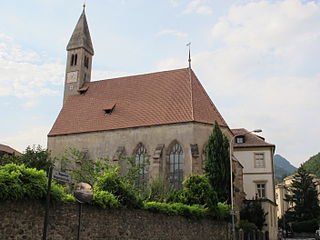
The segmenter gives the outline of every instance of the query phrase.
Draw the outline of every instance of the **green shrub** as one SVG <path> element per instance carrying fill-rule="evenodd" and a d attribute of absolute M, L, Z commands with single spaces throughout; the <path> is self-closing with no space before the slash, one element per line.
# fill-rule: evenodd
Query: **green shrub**
<path fill-rule="evenodd" d="M 206 176 L 202 175 L 190 175 L 185 179 L 183 183 L 184 187 L 183 194 L 180 198 L 183 197 L 182 199 L 183 203 L 187 204 L 188 205 L 193 205 L 195 204 L 204 205 L 210 208 L 215 208 L 217 204 L 217 195 L 215 191 L 213 189 Z"/>
<path fill-rule="evenodd" d="M 129 208 L 141 208 L 143 204 L 142 205 L 142 200 L 138 197 L 132 186 L 126 182 L 125 183 L 119 175 L 117 169 L 115 169 L 111 171 L 106 173 L 102 176 L 98 178 L 98 183 L 97 181 L 96 187 L 98 191 L 100 190 L 107 191 L 111 193 L 118 198 L 120 204 Z"/>
<path fill-rule="evenodd" d="M 46 174 L 43 170 L 39 170 L 27 168 L 23 165 L 17 165 L 12 163 L 0 167 L 0 200 L 16 200 L 24 198 L 35 199 L 43 198 L 46 193 L 47 179 Z"/>
<path fill-rule="evenodd" d="M 230 213 L 231 207 L 229 204 L 225 203 L 218 202 L 217 206 L 217 210 L 215 212 L 215 217 L 220 220 L 225 220 L 229 218 L 230 216 L 229 211 Z"/>
<path fill-rule="evenodd" d="M 65 194 L 62 199 L 63 202 L 76 202 L 76 201 L 75 197 L 71 194 Z"/>
<path fill-rule="evenodd" d="M 239 228 L 243 230 L 244 232 L 248 232 L 257 230 L 257 226 L 253 223 L 249 222 L 246 220 L 241 220 L 239 226 Z"/>
<path fill-rule="evenodd" d="M 63 186 L 55 182 L 52 182 L 51 187 L 50 198 L 51 196 L 51 201 L 62 202 L 66 195 L 65 190 L 65 188 Z"/>
<path fill-rule="evenodd" d="M 148 201 L 165 202 L 168 197 L 174 192 L 174 190 L 171 185 L 166 182 L 162 177 L 156 177 L 151 179 L 150 180 L 146 189 L 142 195 L 143 195 L 143 200 Z"/>
<path fill-rule="evenodd" d="M 105 209 L 106 208 L 119 208 L 120 206 L 120 204 L 118 200 L 112 193 L 105 191 L 95 191 L 93 197 L 93 203 Z"/>
<path fill-rule="evenodd" d="M 198 218 L 207 216 L 208 210 L 208 209 L 200 205 L 194 205 L 190 206 L 185 204 L 179 203 L 169 203 L 149 202 L 145 202 L 144 205 L 144 209 L 153 212 L 159 213 L 163 213 L 169 215 L 179 215 L 192 218 Z"/>
<path fill-rule="evenodd" d="M 292 228 L 294 232 L 299 232 L 297 233 L 304 232 L 315 233 L 315 232 L 318 228 L 318 223 L 320 223 L 320 221 L 317 219 L 312 219 L 310 220 L 298 222 L 294 222 L 292 225 Z"/>
<path fill-rule="evenodd" d="M 34 168 L 26 168 L 25 165 L 18 165 L 11 163 L 0 167 L 0 200 L 8 200 L 31 199 L 41 199 L 46 197 L 48 179 L 45 172 L 42 170 L 37 170 Z M 54 201 L 62 201 L 65 199 L 66 195 L 64 187 L 52 181 L 51 190 L 51 199 Z"/>

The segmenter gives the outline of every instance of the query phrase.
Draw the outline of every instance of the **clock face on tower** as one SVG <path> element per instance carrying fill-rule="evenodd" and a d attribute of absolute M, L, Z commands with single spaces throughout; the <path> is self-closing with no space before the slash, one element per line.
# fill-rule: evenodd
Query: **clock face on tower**
<path fill-rule="evenodd" d="M 67 83 L 73 83 L 77 82 L 78 76 L 78 71 L 74 71 L 72 72 L 68 72 L 67 75 Z"/>

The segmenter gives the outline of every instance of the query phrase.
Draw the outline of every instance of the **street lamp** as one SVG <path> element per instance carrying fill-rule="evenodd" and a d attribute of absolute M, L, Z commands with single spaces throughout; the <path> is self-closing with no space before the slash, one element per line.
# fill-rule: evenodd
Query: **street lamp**
<path fill-rule="evenodd" d="M 230 181 L 231 188 L 230 193 L 231 191 L 231 207 L 232 225 L 232 234 L 231 239 L 234 240 L 235 240 L 235 214 L 234 207 L 233 184 L 233 178 L 232 153 L 232 148 L 234 140 L 237 136 L 242 136 L 246 135 L 250 133 L 259 133 L 263 131 L 260 129 L 256 129 L 249 132 L 247 132 L 244 134 L 239 134 L 231 137 L 229 149 L 230 171 L 230 177 L 231 183 Z"/>

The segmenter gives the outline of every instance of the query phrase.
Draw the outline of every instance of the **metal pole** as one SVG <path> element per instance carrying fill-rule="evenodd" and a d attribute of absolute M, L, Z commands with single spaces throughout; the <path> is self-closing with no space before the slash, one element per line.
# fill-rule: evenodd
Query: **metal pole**
<path fill-rule="evenodd" d="M 230 141 L 229 151 L 230 163 L 230 188 L 231 188 L 230 192 L 231 196 L 231 200 L 232 222 L 232 230 L 231 239 L 234 240 L 235 240 L 235 218 L 234 205 L 233 188 L 233 175 L 232 152 L 232 146 L 234 137 L 232 135 L 232 137 Z"/>
<path fill-rule="evenodd" d="M 50 195 L 51 190 L 52 172 L 52 166 L 50 166 L 48 171 L 48 180 L 47 193 L 46 197 L 45 214 L 43 230 L 43 235 L 42 240 L 46 240 L 47 238 L 47 233 L 49 218 L 49 213 Z"/>
<path fill-rule="evenodd" d="M 82 209 L 82 205 L 79 201 L 79 207 L 78 222 L 78 229 L 77 236 L 77 240 L 80 240 L 80 235 L 81 225 L 81 221 Z"/>

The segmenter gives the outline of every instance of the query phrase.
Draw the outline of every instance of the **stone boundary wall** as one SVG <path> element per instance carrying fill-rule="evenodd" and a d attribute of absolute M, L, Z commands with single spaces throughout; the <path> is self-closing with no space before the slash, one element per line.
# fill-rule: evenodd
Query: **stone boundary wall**
<path fill-rule="evenodd" d="M 170 240 L 179 239 L 190 239 L 195 240 L 197 239 L 228 240 L 228 224 L 224 222 L 213 221 L 206 219 L 194 220 L 178 216 L 168 216 L 164 214 L 151 213 L 146 211 L 140 210 L 118 209 L 107 210 L 88 205 L 83 205 L 82 218 L 82 228 L 80 238 L 82 240 L 131 239 L 139 239 L 158 240 L 166 239 Z M 36 201 L 22 201 L 10 202 L 0 202 L 0 240 L 38 240 L 42 239 L 42 234 L 44 215 L 44 202 Z M 48 240 L 76 240 L 78 221 L 78 204 L 74 203 L 56 204 L 50 206 L 50 221 L 48 229 Z"/>

